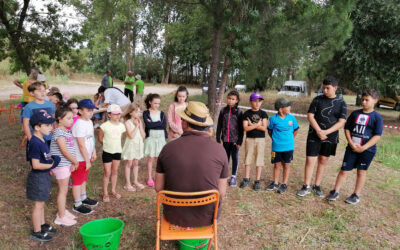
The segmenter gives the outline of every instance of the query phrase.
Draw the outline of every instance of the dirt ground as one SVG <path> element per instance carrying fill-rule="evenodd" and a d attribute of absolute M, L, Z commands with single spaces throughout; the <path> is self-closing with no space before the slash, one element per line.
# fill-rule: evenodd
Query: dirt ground
<path fill-rule="evenodd" d="M 374 161 L 369 171 L 361 202 L 355 206 L 345 204 L 344 199 L 352 193 L 355 181 L 355 172 L 351 174 L 343 187 L 339 200 L 333 203 L 314 196 L 302 198 L 296 197 L 295 193 L 302 186 L 305 147 L 308 125 L 305 119 L 299 118 L 300 130 L 296 140 L 296 146 L 292 170 L 287 193 L 281 195 L 267 191 L 256 192 L 249 188 L 230 187 L 223 201 L 222 212 L 218 227 L 219 249 L 295 249 L 299 248 L 316 249 L 375 249 L 379 248 L 400 249 L 400 182 L 400 174 L 398 170 L 388 168 L 378 161 Z M 19 126 L 9 126 L 4 117 L 0 115 L 0 124 L 2 128 L 0 135 L 0 223 L 3 232 L 0 236 L 0 249 L 81 249 L 82 242 L 78 227 L 89 221 L 100 218 L 112 217 L 121 219 L 126 223 L 122 233 L 120 249 L 155 249 L 155 190 L 148 188 L 133 194 L 123 190 L 123 162 L 120 166 L 118 188 L 123 197 L 107 204 L 100 202 L 92 215 L 78 217 L 78 225 L 71 227 L 57 227 L 59 231 L 53 241 L 48 243 L 39 243 L 31 241 L 28 236 L 31 229 L 31 202 L 25 198 L 25 182 L 29 167 L 25 159 L 25 149 L 19 145 L 22 138 L 22 133 Z M 325 194 L 332 188 L 343 157 L 346 143 L 342 131 L 336 157 L 330 158 L 322 185 Z M 103 173 L 101 161 L 101 146 L 97 145 L 98 158 L 90 174 L 88 186 L 88 192 L 91 197 L 100 199 L 102 191 L 101 180 Z M 54 182 L 50 199 L 46 204 L 46 221 L 53 222 L 56 212 L 56 202 L 57 188 Z M 268 185 L 272 178 L 270 156 L 266 153 L 266 163 L 262 175 L 262 186 Z M 145 160 L 140 160 L 140 180 L 144 182 L 146 173 L 145 168 Z M 163 249 L 176 249 L 174 242 L 162 242 Z M 399 136 L 400 132 L 392 130 L 384 130 L 385 136 Z M 240 163 L 238 175 L 238 181 L 242 178 L 244 168 Z M 271 140 L 267 138 L 266 152 L 270 152 Z M 240 150 L 240 162 L 243 162 L 244 150 Z M 72 199 L 69 193 L 68 204 L 72 205 Z M 251 173 L 252 180 L 255 174 L 254 168 Z M 168 103 L 164 103 L 162 109 L 166 109 Z"/>

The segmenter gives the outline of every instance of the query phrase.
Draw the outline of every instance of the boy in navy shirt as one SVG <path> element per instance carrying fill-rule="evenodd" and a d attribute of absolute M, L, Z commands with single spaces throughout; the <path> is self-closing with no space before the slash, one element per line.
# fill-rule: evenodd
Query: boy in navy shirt
<path fill-rule="evenodd" d="M 43 110 L 39 110 L 31 116 L 29 122 L 33 130 L 33 134 L 29 142 L 27 157 L 30 162 L 31 167 L 31 171 L 28 175 L 27 181 L 26 192 L 27 198 L 35 202 L 34 203 L 32 214 L 33 231 L 30 235 L 31 239 L 39 241 L 49 241 L 53 238 L 47 233 L 56 233 L 55 229 L 45 222 L 44 209 L 45 201 L 47 201 L 49 197 L 51 185 L 51 179 L 50 170 L 56 167 L 60 161 L 60 156 L 51 156 L 50 153 L 49 148 L 43 136 L 48 136 L 52 130 L 52 124 L 56 121 L 44 108 Z"/>
<path fill-rule="evenodd" d="M 291 101 L 285 98 L 278 98 L 275 103 L 275 109 L 279 112 L 271 117 L 268 127 L 268 133 L 272 140 L 271 164 L 274 164 L 273 177 L 273 181 L 270 185 L 266 187 L 267 192 L 277 190 L 278 193 L 282 194 L 286 192 L 290 169 L 290 164 L 293 158 L 294 146 L 294 138 L 298 132 L 299 126 L 295 117 L 290 114 L 291 105 Z M 280 169 L 283 164 L 283 180 L 281 185 L 279 185 Z"/>
<path fill-rule="evenodd" d="M 359 202 L 360 198 L 359 196 L 366 180 L 366 173 L 376 153 L 377 149 L 376 144 L 381 138 L 383 127 L 383 122 L 381 116 L 373 109 L 379 98 L 377 90 L 371 89 L 363 91 L 362 96 L 362 103 L 363 109 L 352 112 L 347 121 L 345 127 L 345 133 L 348 144 L 345 153 L 341 170 L 337 177 L 335 187 L 326 198 L 332 202 L 338 198 L 340 189 L 350 171 L 357 167 L 357 174 L 356 185 L 353 194 L 345 200 L 346 203 L 355 204 Z"/>

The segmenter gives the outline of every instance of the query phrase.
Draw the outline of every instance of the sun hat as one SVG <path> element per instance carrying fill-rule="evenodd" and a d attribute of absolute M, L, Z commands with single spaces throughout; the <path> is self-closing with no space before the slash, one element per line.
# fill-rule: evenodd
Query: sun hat
<path fill-rule="evenodd" d="M 275 109 L 278 110 L 281 108 L 285 108 L 286 107 L 291 106 L 292 102 L 286 98 L 278 98 L 275 102 Z"/>
<path fill-rule="evenodd" d="M 44 82 L 46 81 L 46 77 L 42 74 L 38 74 L 37 81 Z"/>
<path fill-rule="evenodd" d="M 252 93 L 250 97 L 250 101 L 254 101 L 258 99 L 264 100 L 264 99 L 260 93 L 259 93 L 253 92 L 255 93 Z"/>
<path fill-rule="evenodd" d="M 107 109 L 107 113 L 116 114 L 121 114 L 122 112 L 122 111 L 119 105 L 115 104 L 112 104 L 108 106 Z"/>
<path fill-rule="evenodd" d="M 57 120 L 54 118 L 49 114 L 47 112 L 45 109 L 43 109 L 38 112 L 34 113 L 29 120 L 31 126 L 33 127 L 38 124 L 51 124 L 55 122 Z"/>
<path fill-rule="evenodd" d="M 136 79 L 141 80 L 141 74 L 140 76 L 139 74 L 135 76 Z"/>
<path fill-rule="evenodd" d="M 211 125 L 213 125 L 213 121 L 211 117 L 208 109 L 204 103 L 194 101 L 190 101 L 185 109 L 176 109 L 176 113 L 184 120 L 194 125 L 200 126 L 203 127 L 207 127 Z"/>
<path fill-rule="evenodd" d="M 82 100 L 78 102 L 78 109 L 86 108 L 89 109 L 97 109 L 97 108 L 93 103 L 91 99 L 82 99 Z"/>

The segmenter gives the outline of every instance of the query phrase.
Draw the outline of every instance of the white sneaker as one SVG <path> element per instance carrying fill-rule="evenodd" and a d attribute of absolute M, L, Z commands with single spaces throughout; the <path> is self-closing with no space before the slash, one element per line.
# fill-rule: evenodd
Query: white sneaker
<path fill-rule="evenodd" d="M 71 226 L 76 224 L 77 222 L 76 220 L 69 218 L 66 216 L 65 216 L 62 218 L 58 217 L 58 214 L 54 222 L 55 224 L 65 226 Z"/>
<path fill-rule="evenodd" d="M 70 218 L 73 219 L 75 219 L 78 218 L 66 209 L 65 210 L 65 215 Z"/>

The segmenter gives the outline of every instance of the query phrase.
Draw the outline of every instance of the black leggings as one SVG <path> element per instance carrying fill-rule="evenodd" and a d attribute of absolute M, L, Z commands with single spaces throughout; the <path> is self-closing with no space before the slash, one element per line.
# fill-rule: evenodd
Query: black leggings
<path fill-rule="evenodd" d="M 227 154 L 228 162 L 229 160 L 229 159 L 232 155 L 232 175 L 235 175 L 236 177 L 238 166 L 238 153 L 239 151 L 236 143 L 228 142 L 223 142 L 223 146 Z"/>
<path fill-rule="evenodd" d="M 125 96 L 129 98 L 132 103 L 134 99 L 134 95 L 133 90 L 130 90 L 126 88 L 125 87 L 124 92 Z"/>

